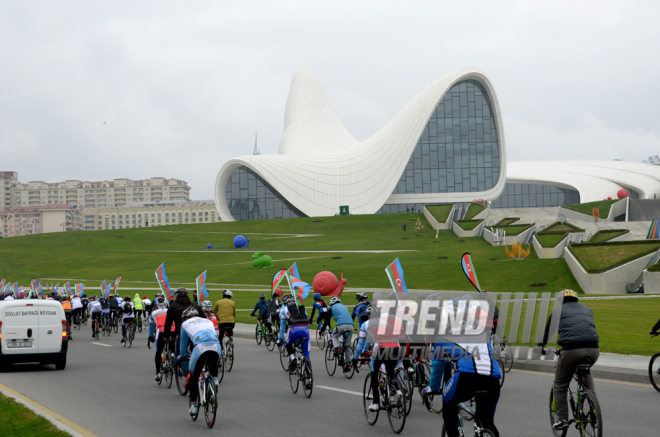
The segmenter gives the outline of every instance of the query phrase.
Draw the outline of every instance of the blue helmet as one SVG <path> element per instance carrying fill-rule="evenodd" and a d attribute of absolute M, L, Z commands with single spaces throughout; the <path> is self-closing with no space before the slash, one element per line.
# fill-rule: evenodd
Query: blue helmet
<path fill-rule="evenodd" d="M 315 293 L 313 296 L 313 298 L 316 302 L 316 300 L 320 300 L 321 298 L 321 294 L 319 293 Z"/>

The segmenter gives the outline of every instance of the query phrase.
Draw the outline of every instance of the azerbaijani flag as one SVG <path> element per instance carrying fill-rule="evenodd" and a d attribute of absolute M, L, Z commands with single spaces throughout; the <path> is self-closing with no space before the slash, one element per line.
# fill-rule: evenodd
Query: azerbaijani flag
<path fill-rule="evenodd" d="M 5 282 L 6 282 L 6 278 L 2 277 L 4 278 L 0 279 L 0 293 L 2 292 Z"/>
<path fill-rule="evenodd" d="M 78 283 L 80 284 L 76 284 L 76 291 L 75 295 L 80 297 L 84 290 L 84 284 Z"/>
<path fill-rule="evenodd" d="M 299 306 L 303 304 L 302 300 L 307 297 L 311 288 L 310 284 L 304 282 L 297 278 L 293 276 L 287 270 L 287 276 L 291 290 L 293 296 L 297 306 Z"/>
<path fill-rule="evenodd" d="M 204 298 L 205 299 L 209 297 L 209 294 L 207 289 L 205 285 L 207 273 L 207 271 L 204 271 L 196 280 L 198 303 L 199 301 L 200 305 Z"/>
<path fill-rule="evenodd" d="M 393 288 L 395 292 L 402 293 L 406 293 L 408 292 L 406 284 L 404 278 L 404 272 L 401 263 L 397 257 L 385 270 L 388 277 Z"/>
<path fill-rule="evenodd" d="M 34 279 L 31 279 L 31 291 L 36 291 L 37 289 L 38 288 L 36 279 L 32 278 Z"/>
<path fill-rule="evenodd" d="M 165 271 L 164 262 L 163 262 L 156 271 L 155 275 L 162 292 L 167 296 L 168 300 L 172 300 L 174 298 L 171 292 L 169 281 Z"/>
<path fill-rule="evenodd" d="M 64 290 L 66 294 L 68 297 L 72 297 L 72 293 L 71 289 L 70 284 L 68 281 L 64 286 Z"/>
<path fill-rule="evenodd" d="M 463 270 L 468 279 L 476 289 L 480 292 L 482 292 L 474 267 L 472 262 L 470 253 L 464 253 L 461 262 Z"/>
<path fill-rule="evenodd" d="M 105 279 L 101 285 L 100 283 L 100 287 L 102 292 L 103 297 L 107 298 L 107 286 L 106 281 Z"/>
<path fill-rule="evenodd" d="M 287 271 L 285 270 L 278 270 L 280 271 L 276 272 L 273 278 L 272 282 L 271 293 L 271 297 L 275 290 L 286 276 L 287 276 Z"/>
<path fill-rule="evenodd" d="M 121 275 L 117 277 L 114 284 L 114 288 L 113 293 L 115 294 L 117 293 L 117 289 L 121 280 Z"/>
<path fill-rule="evenodd" d="M 289 275 L 294 277 L 298 279 L 300 279 L 300 277 L 297 266 L 297 263 L 294 262 L 294 263 L 290 268 L 288 271 Z"/>

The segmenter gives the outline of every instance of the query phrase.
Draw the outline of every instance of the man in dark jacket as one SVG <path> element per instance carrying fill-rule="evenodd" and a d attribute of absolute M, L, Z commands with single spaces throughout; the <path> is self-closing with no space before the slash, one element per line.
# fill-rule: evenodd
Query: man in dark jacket
<path fill-rule="evenodd" d="M 179 355 L 186 356 L 186 351 L 179 351 L 179 342 L 177 341 L 183 320 L 181 316 L 184 310 L 191 306 L 195 307 L 198 312 L 198 316 L 202 318 L 206 318 L 205 313 L 201 307 L 196 303 L 191 301 L 185 288 L 178 288 L 175 293 L 175 299 L 169 306 L 166 316 L 165 325 L 163 334 L 166 342 L 170 342 L 173 338 L 175 341 L 175 353 L 178 358 Z M 181 367 L 184 375 L 187 374 L 188 369 L 186 361 L 181 361 Z M 175 331 L 171 331 L 171 326 L 173 322 L 175 325 Z"/>
<path fill-rule="evenodd" d="M 592 310 L 578 302 L 577 292 L 571 290 L 564 290 L 563 303 L 558 328 L 558 344 L 562 349 L 556 364 L 556 368 L 553 391 L 558 421 L 552 427 L 557 430 L 563 430 L 569 428 L 567 391 L 579 362 L 584 361 L 589 362 L 593 367 L 599 356 L 599 338 L 596 329 Z M 589 373 L 585 378 L 585 386 L 587 390 L 595 391 L 593 376 Z M 539 346 L 544 347 L 550 334 L 549 329 L 551 320 L 549 318 L 543 341 Z"/>

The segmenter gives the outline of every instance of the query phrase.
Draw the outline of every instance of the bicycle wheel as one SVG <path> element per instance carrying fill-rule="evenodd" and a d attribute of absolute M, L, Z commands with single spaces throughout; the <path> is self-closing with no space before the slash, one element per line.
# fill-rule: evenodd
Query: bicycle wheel
<path fill-rule="evenodd" d="M 181 370 L 180 366 L 177 362 L 175 369 L 174 367 L 174 378 L 176 382 L 177 389 L 180 395 L 185 396 L 188 394 L 188 390 L 185 389 L 185 376 L 184 376 L 180 374 Z"/>
<path fill-rule="evenodd" d="M 505 378 L 506 372 L 502 369 L 504 369 L 504 365 L 502 361 L 502 359 L 498 360 L 499 363 L 501 376 L 499 380 L 500 386 L 501 387 L 503 386 Z"/>
<path fill-rule="evenodd" d="M 234 361 L 234 348 L 233 344 L 229 343 L 228 342 L 226 348 L 227 348 L 225 360 L 226 371 L 229 372 L 232 370 Z"/>
<path fill-rule="evenodd" d="M 218 381 L 221 382 L 223 381 L 225 370 L 224 359 L 222 354 L 220 354 L 218 360 Z"/>
<path fill-rule="evenodd" d="M 377 421 L 379 414 L 379 410 L 373 411 L 369 410 L 369 407 L 371 404 L 376 402 L 372 392 L 371 381 L 371 375 L 369 372 L 366 376 L 363 389 L 363 405 L 366 419 L 369 424 L 373 426 Z"/>
<path fill-rule="evenodd" d="M 336 371 L 337 363 L 337 357 L 334 356 L 334 351 L 331 343 L 330 342 L 326 348 L 325 359 L 325 365 L 327 372 L 329 376 L 333 376 Z"/>
<path fill-rule="evenodd" d="M 142 320 L 140 317 L 139 320 L 136 321 L 137 325 L 137 328 L 138 332 L 142 332 Z"/>
<path fill-rule="evenodd" d="M 100 330 L 97 321 L 97 324 L 95 326 L 95 338 L 98 342 L 99 338 L 100 334 L 99 335 Z"/>
<path fill-rule="evenodd" d="M 255 328 L 255 339 L 258 345 L 262 345 L 261 344 L 263 338 L 263 335 L 259 326 L 257 325 Z"/>
<path fill-rule="evenodd" d="M 313 389 L 313 376 L 311 364 L 310 360 L 305 357 L 304 359 L 302 380 L 304 393 L 307 398 L 311 397 Z"/>
<path fill-rule="evenodd" d="M 353 349 L 349 346 L 344 350 L 344 360 L 345 366 L 343 370 L 343 374 L 346 379 L 350 379 L 354 376 L 355 370 L 354 366 L 352 364 L 353 353 Z M 347 371 L 344 369 L 348 367 Z"/>
<path fill-rule="evenodd" d="M 588 390 L 586 390 L 580 393 L 580 401 L 578 406 L 578 410 L 581 417 L 581 425 L 585 436 L 590 437 L 602 437 L 603 433 L 602 414 L 600 406 L 595 393 Z"/>
<path fill-rule="evenodd" d="M 273 351 L 275 347 L 275 340 L 272 333 L 266 333 L 265 344 L 268 351 Z"/>
<path fill-rule="evenodd" d="M 511 370 L 513 365 L 514 359 L 512 348 L 510 346 L 507 341 L 502 341 L 502 361 L 504 368 L 504 372 L 509 373 Z"/>
<path fill-rule="evenodd" d="M 208 378 L 205 382 L 205 398 L 203 402 L 204 404 L 204 414 L 206 423 L 209 428 L 213 427 L 215 423 L 217 408 L 217 395 L 215 385 L 212 379 Z"/>
<path fill-rule="evenodd" d="M 325 347 L 325 340 L 324 335 L 319 332 L 321 331 L 317 329 L 316 334 L 316 339 L 317 345 L 322 351 Z"/>
<path fill-rule="evenodd" d="M 660 353 L 656 353 L 651 359 L 649 363 L 648 372 L 649 370 L 649 376 L 651 383 L 656 390 L 660 392 Z"/>
<path fill-rule="evenodd" d="M 114 323 L 113 321 L 113 327 L 114 333 L 117 333 L 119 328 L 119 325 L 118 320 L 115 319 Z"/>
<path fill-rule="evenodd" d="M 167 358 L 166 356 L 166 360 L 164 364 L 161 364 L 161 373 L 165 380 L 165 384 L 168 389 L 171 388 L 173 380 L 173 372 L 172 363 L 168 356 Z"/>
<path fill-rule="evenodd" d="M 288 371 L 289 367 L 289 358 L 288 354 L 284 345 L 281 345 L 280 354 L 280 362 L 283 369 L 283 370 Z"/>
<path fill-rule="evenodd" d="M 291 389 L 294 394 L 296 394 L 298 390 L 299 386 L 299 382 L 298 371 L 297 369 L 293 372 L 288 372 L 288 375 Z"/>
<path fill-rule="evenodd" d="M 134 329 L 132 325 L 130 325 L 128 331 L 127 339 L 128 347 L 131 348 L 134 335 Z"/>
<path fill-rule="evenodd" d="M 405 408 L 405 414 L 407 415 L 410 413 L 412 405 L 412 398 L 410 389 L 411 385 L 410 380 L 404 368 L 400 368 L 397 372 L 397 377 L 401 387 L 401 391 L 404 393 L 406 401 Z"/>
<path fill-rule="evenodd" d="M 568 429 L 562 430 L 554 430 L 553 425 L 559 421 L 559 420 L 556 414 L 556 410 L 555 406 L 553 390 L 551 386 L 549 402 L 549 409 L 550 423 L 552 431 L 554 436 L 559 437 L 565 437 L 567 433 Z"/>
<path fill-rule="evenodd" d="M 388 421 L 393 432 L 397 434 L 401 433 L 405 425 L 406 415 L 406 402 L 405 391 L 398 380 L 399 379 L 395 379 L 390 382 L 388 389 L 389 406 L 387 409 Z"/>

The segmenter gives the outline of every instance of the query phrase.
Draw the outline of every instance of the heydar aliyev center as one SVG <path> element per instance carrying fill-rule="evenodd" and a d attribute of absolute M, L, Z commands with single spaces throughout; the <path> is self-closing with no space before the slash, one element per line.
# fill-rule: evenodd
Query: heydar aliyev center
<path fill-rule="evenodd" d="M 507 161 L 502 117 L 495 89 L 484 73 L 476 68 L 457 69 L 437 79 L 418 94 L 391 120 L 370 138 L 360 141 L 351 134 L 336 114 L 319 81 L 309 69 L 301 68 L 294 75 L 286 105 L 283 133 L 277 155 L 253 155 L 237 157 L 224 164 L 217 175 L 215 191 L 216 206 L 223 221 L 334 215 L 341 205 L 348 205 L 352 214 L 365 214 L 405 212 L 407 207 L 419 209 L 424 205 L 444 203 L 470 202 L 474 199 L 492 200 L 492 207 L 528 207 L 557 206 L 601 200 L 624 188 L 632 198 L 653 198 L 660 190 L 660 167 L 646 164 L 614 161 Z"/>

